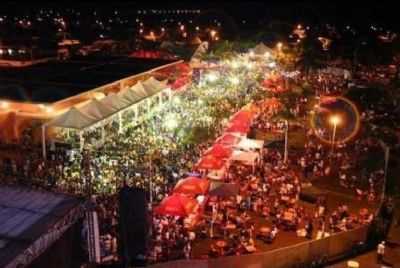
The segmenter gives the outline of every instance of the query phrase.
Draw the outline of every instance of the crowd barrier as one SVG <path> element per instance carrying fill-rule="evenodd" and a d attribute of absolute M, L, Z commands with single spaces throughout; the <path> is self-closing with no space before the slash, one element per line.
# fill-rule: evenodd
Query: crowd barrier
<path fill-rule="evenodd" d="M 352 251 L 356 247 L 359 242 L 365 242 L 367 237 L 367 232 L 369 225 L 365 225 L 355 229 L 338 233 L 322 239 L 308 241 L 289 246 L 265 252 L 257 253 L 246 255 L 222 257 L 213 259 L 191 260 L 179 260 L 166 262 L 152 265 L 147 267 L 154 268 L 210 268 L 233 267 L 261 268 L 265 267 L 282 268 L 296 267 L 324 258 L 327 260 Z"/>

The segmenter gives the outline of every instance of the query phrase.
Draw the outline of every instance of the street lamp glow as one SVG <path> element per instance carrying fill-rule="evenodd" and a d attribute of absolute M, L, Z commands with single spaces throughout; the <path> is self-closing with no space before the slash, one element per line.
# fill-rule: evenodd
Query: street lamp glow
<path fill-rule="evenodd" d="M 264 57 L 269 58 L 271 55 L 269 51 L 267 51 L 264 53 Z"/>
<path fill-rule="evenodd" d="M 281 50 L 283 46 L 282 42 L 278 42 L 277 45 L 278 50 Z"/>
<path fill-rule="evenodd" d="M 0 107 L 4 109 L 8 108 L 9 107 L 9 103 L 5 101 L 1 101 L 0 103 Z"/>
<path fill-rule="evenodd" d="M 212 31 L 211 29 L 210 34 L 213 39 L 214 37 L 217 33 L 217 31 L 213 30 Z"/>
<path fill-rule="evenodd" d="M 329 118 L 329 122 L 333 125 L 336 126 L 341 123 L 341 120 L 339 116 L 337 115 L 333 115 Z"/>

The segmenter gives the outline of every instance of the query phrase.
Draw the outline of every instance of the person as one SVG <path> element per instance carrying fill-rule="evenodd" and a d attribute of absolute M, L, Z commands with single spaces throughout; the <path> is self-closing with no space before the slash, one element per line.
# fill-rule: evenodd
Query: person
<path fill-rule="evenodd" d="M 190 241 L 187 241 L 184 247 L 184 251 L 185 257 L 186 259 L 190 259 L 191 253 L 191 248 Z"/>
<path fill-rule="evenodd" d="M 308 222 L 305 227 L 306 233 L 306 237 L 307 239 L 311 239 L 312 237 L 313 229 L 313 225 L 311 221 L 308 221 Z"/>
<path fill-rule="evenodd" d="M 377 250 L 377 263 L 380 264 L 384 261 L 383 260 L 385 249 L 385 241 L 383 241 L 378 245 Z"/>

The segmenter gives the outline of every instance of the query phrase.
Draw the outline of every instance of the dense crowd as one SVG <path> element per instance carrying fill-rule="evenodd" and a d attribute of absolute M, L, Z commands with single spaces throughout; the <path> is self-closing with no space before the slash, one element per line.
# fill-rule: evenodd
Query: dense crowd
<path fill-rule="evenodd" d="M 361 199 L 376 200 L 383 183 L 383 170 L 379 169 L 371 172 L 357 172 L 360 168 L 358 159 L 380 145 L 370 139 L 358 138 L 352 144 L 338 143 L 334 149 L 321 142 L 311 130 L 307 132 L 304 150 L 298 155 L 292 156 L 289 162 L 285 163 L 281 151 L 269 148 L 259 151 L 261 159 L 254 168 L 238 163 L 230 165 L 226 181 L 238 185 L 237 194 L 209 196 L 204 209 L 204 217 L 193 227 L 188 228 L 184 218 L 180 217 L 153 215 L 150 231 L 149 260 L 156 262 L 174 259 L 202 257 L 193 255 L 193 247 L 205 240 L 209 245 L 207 257 L 248 254 L 258 251 L 258 243 L 270 244 L 277 240 L 280 232 L 289 232 L 296 236 L 309 239 L 324 237 L 336 232 L 352 229 L 362 224 L 371 222 L 373 214 L 365 209 L 358 215 L 351 214 L 347 205 L 343 204 L 336 208 L 328 207 L 325 198 L 319 198 L 313 208 L 306 207 L 299 199 L 302 183 L 318 178 L 337 175 L 341 186 L 352 190 Z M 147 122 L 139 125 L 131 125 L 118 135 L 118 126 L 114 124 L 107 125 L 105 130 L 107 134 L 106 142 L 98 148 L 85 148 L 81 157 L 74 155 L 73 150 L 51 146 L 48 161 L 41 160 L 39 148 L 31 150 L 25 155 L 12 160 L 2 160 L 0 167 L 3 182 L 10 184 L 23 184 L 73 194 L 87 193 L 87 186 L 97 194 L 94 202 L 99 221 L 101 256 L 104 263 L 118 262 L 118 202 L 115 194 L 122 179 L 130 185 L 148 190 L 150 200 L 157 203 L 170 194 L 177 181 L 192 171 L 195 164 L 204 151 L 211 146 L 211 139 L 199 144 L 180 145 L 175 135 L 154 135 L 155 128 Z M 299 78 L 297 82 L 308 82 L 317 96 L 339 94 L 349 87 L 350 79 L 326 72 L 313 72 Z M 287 126 L 283 120 L 270 120 L 278 112 L 276 107 L 264 111 L 253 123 L 252 128 L 258 131 L 283 133 Z M 300 97 L 289 111 L 295 118 L 304 115 L 307 98 Z M 362 120 L 371 120 L 377 116 L 373 110 L 366 110 L 362 115 Z M 163 118 L 152 115 L 152 124 L 161 125 Z M 85 133 L 85 140 L 97 139 L 98 133 Z M 221 133 L 222 125 L 215 125 L 217 135 Z"/>

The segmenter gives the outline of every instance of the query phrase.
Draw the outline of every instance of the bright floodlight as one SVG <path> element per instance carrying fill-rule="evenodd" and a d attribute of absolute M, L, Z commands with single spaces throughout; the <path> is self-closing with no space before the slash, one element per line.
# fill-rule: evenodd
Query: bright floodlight
<path fill-rule="evenodd" d="M 271 52 L 267 51 L 264 53 L 264 57 L 268 58 L 269 56 L 270 58 L 270 53 Z"/>
<path fill-rule="evenodd" d="M 239 67 L 239 63 L 236 61 L 232 61 L 231 66 L 231 67 L 235 69 Z"/>
<path fill-rule="evenodd" d="M 53 108 L 49 106 L 48 105 L 45 109 L 47 113 L 52 113 L 53 112 Z"/>
<path fill-rule="evenodd" d="M 231 77 L 231 79 L 230 79 L 232 84 L 234 85 L 238 85 L 240 81 L 239 80 L 237 77 Z"/>
<path fill-rule="evenodd" d="M 329 118 L 329 122 L 333 125 L 336 126 L 336 125 L 340 124 L 341 120 L 339 116 L 337 115 L 333 115 Z"/>
<path fill-rule="evenodd" d="M 165 121 L 165 123 L 164 123 L 166 128 L 170 130 L 173 130 L 178 127 L 178 123 L 175 117 L 171 114 L 169 115 L 168 115 Z"/>
<path fill-rule="evenodd" d="M 277 45 L 277 47 L 279 50 L 282 49 L 283 44 L 281 43 L 283 42 L 278 42 Z"/>
<path fill-rule="evenodd" d="M 213 82 L 217 80 L 217 75 L 214 73 L 209 73 L 206 78 L 208 81 Z"/>

